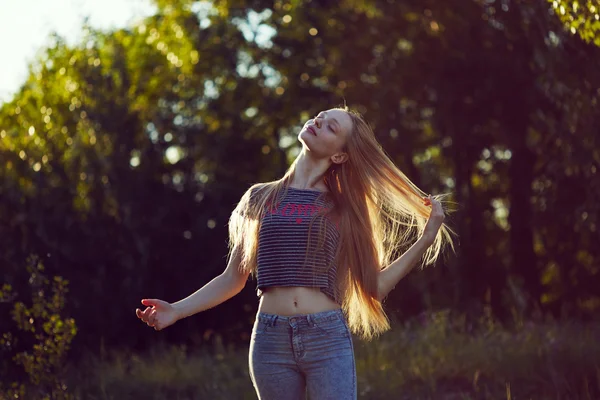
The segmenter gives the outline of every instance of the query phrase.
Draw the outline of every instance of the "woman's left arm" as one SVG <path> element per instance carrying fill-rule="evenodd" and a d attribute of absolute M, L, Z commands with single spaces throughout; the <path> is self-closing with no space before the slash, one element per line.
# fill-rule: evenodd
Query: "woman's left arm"
<path fill-rule="evenodd" d="M 445 217 L 442 207 L 439 201 L 430 196 L 424 199 L 426 205 L 431 205 L 432 209 L 422 236 L 403 254 L 397 259 L 384 269 L 379 272 L 378 279 L 378 300 L 382 301 L 403 277 L 409 273 L 425 253 L 428 248 L 432 245 L 437 233 L 443 222 Z"/>

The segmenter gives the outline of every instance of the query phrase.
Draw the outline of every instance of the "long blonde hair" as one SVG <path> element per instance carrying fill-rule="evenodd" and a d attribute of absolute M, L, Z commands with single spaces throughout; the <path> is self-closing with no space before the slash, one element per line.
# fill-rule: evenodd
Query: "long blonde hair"
<path fill-rule="evenodd" d="M 323 180 L 334 206 L 329 212 L 334 212 L 339 225 L 339 244 L 336 259 L 338 289 L 342 296 L 342 308 L 345 314 L 351 331 L 364 339 L 368 340 L 390 329 L 389 321 L 378 298 L 378 273 L 394 260 L 399 250 L 422 235 L 431 208 L 423 203 L 422 198 L 427 195 L 415 185 L 399 170 L 385 153 L 376 139 L 373 131 L 360 114 L 344 107 L 352 119 L 353 127 L 343 150 L 348 154 L 348 160 L 341 164 L 332 164 L 325 174 Z M 284 196 L 293 177 L 298 159 L 297 157 L 280 180 L 254 184 L 241 198 L 229 220 L 229 259 L 238 250 L 241 256 L 240 270 L 256 276 L 258 237 L 260 222 L 267 207 L 271 207 Z M 424 265 L 434 264 L 447 244 L 455 251 L 451 235 L 457 234 L 443 223 L 433 243 L 427 250 L 423 258 Z M 446 195 L 434 196 L 441 201 Z"/>

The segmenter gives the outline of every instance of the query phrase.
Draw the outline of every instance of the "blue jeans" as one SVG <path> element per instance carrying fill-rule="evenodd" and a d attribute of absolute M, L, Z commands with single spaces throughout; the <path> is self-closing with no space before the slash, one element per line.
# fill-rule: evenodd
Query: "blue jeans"
<path fill-rule="evenodd" d="M 341 309 L 293 316 L 283 316 L 259 312 L 252 330 L 249 352 L 249 367 L 251 379 L 260 400 L 303 400 L 307 398 L 314 400 L 353 400 L 357 398 L 356 371 L 352 338 Z"/>

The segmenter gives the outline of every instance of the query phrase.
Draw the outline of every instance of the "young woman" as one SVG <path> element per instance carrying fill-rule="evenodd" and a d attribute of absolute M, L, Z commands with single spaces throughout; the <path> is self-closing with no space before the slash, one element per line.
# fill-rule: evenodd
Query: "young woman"
<path fill-rule="evenodd" d="M 313 399 L 355 399 L 357 395 L 355 363 L 351 332 L 367 340 L 391 328 L 380 303 L 421 258 L 425 265 L 434 263 L 447 243 L 454 249 L 450 234 L 456 234 L 444 224 L 444 212 L 439 200 L 422 192 L 388 158 L 377 141 L 371 128 L 359 114 L 346 108 L 336 108 L 322 112 L 306 122 L 299 135 L 302 151 L 281 179 L 272 182 L 255 184 L 243 196 L 229 219 L 229 257 L 225 271 L 189 297 L 172 304 L 157 299 L 144 299 L 145 310 L 136 309 L 136 314 L 143 322 L 159 331 L 180 319 L 216 306 L 240 292 L 251 273 L 257 280 L 257 294 L 261 297 L 250 343 L 249 366 L 252 382 L 260 399 Z M 399 249 L 411 242 L 415 243 L 396 260 Z"/>

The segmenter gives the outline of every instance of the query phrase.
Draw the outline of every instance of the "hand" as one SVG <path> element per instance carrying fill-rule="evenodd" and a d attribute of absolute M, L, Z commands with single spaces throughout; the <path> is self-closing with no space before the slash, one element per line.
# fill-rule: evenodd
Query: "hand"
<path fill-rule="evenodd" d="M 431 245 L 435 239 L 436 236 L 445 218 L 444 212 L 440 202 L 430 195 L 422 200 L 426 203 L 424 204 L 432 207 L 429 218 L 424 229 L 423 235 L 422 237 Z"/>
<path fill-rule="evenodd" d="M 157 331 L 165 328 L 175 323 L 179 319 L 174 308 L 170 303 L 156 299 L 142 299 L 142 304 L 148 307 L 143 311 L 136 309 L 136 316 L 139 318 L 149 326 L 154 328 Z"/>

